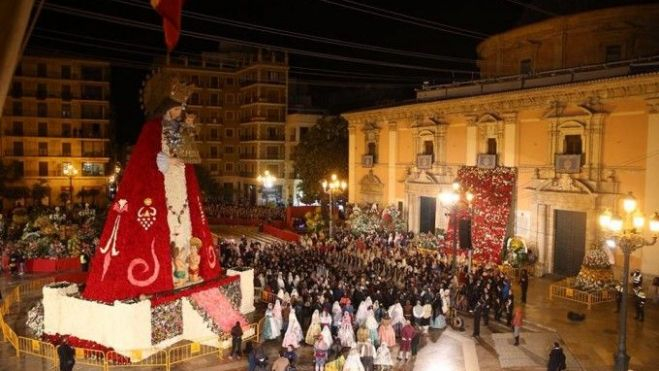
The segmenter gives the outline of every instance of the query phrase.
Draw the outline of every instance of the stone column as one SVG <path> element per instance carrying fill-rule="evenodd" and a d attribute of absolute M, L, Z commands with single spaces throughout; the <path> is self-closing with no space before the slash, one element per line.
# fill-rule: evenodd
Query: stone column
<path fill-rule="evenodd" d="M 388 126 L 388 158 L 387 193 L 387 203 L 390 205 L 396 205 L 396 177 L 397 155 L 398 144 L 397 139 L 397 122 L 390 122 Z M 387 205 L 383 205 L 384 208 Z"/>
<path fill-rule="evenodd" d="M 356 169 L 361 165 L 357 163 L 356 133 L 356 125 L 351 123 L 348 127 L 349 135 L 349 149 L 348 147 L 349 155 L 349 163 L 348 190 L 347 190 L 349 202 L 351 203 L 355 203 L 357 198 L 356 179 Z"/>
<path fill-rule="evenodd" d="M 511 167 L 516 166 L 516 155 L 517 133 L 517 113 L 508 113 L 503 115 L 504 127 L 504 139 L 503 148 L 504 146 L 503 160 L 502 162 L 504 166 Z"/>
<path fill-rule="evenodd" d="M 475 123 L 476 119 L 475 117 L 468 120 L 466 139 L 466 166 L 475 166 L 477 157 L 478 148 L 477 127 Z"/>
<path fill-rule="evenodd" d="M 659 153 L 659 97 L 647 100 L 648 106 L 648 121 L 647 142 L 645 172 L 645 196 L 643 201 L 642 208 L 648 218 L 656 211 L 659 211 L 659 162 L 656 156 L 651 155 Z M 642 272 L 654 275 L 659 275 L 659 250 L 655 247 L 647 247 L 642 250 L 642 263 L 641 268 Z"/>
<path fill-rule="evenodd" d="M 549 248 L 547 245 L 547 205 L 541 204 L 537 204 L 536 224 L 537 228 L 536 233 L 536 242 L 538 250 L 539 259 L 539 263 L 542 268 L 542 272 L 540 273 L 545 273 L 549 271 Z"/>

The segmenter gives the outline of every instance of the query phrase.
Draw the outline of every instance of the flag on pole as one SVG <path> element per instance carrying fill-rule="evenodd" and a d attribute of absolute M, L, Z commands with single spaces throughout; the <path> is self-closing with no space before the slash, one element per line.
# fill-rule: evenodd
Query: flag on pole
<path fill-rule="evenodd" d="M 181 28 L 181 17 L 183 4 L 185 0 L 151 0 L 151 5 L 163 19 L 163 26 L 165 41 L 168 51 L 172 51 L 176 45 L 179 39 Z"/>

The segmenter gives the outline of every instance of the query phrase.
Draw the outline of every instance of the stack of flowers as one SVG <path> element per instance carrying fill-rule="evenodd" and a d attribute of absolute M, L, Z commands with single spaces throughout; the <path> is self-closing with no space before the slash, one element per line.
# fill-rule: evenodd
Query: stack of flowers
<path fill-rule="evenodd" d="M 415 236 L 411 242 L 411 246 L 420 249 L 436 250 L 443 246 L 444 239 L 444 235 L 440 233 L 436 235 L 429 233 L 420 233 Z"/>
<path fill-rule="evenodd" d="M 43 335 L 44 327 L 44 310 L 43 305 L 40 300 L 33 308 L 28 311 L 27 316 L 26 325 L 32 335 L 40 339 Z"/>
<path fill-rule="evenodd" d="M 362 210 L 367 210 L 371 209 L 366 204 L 362 207 L 355 205 L 352 210 L 347 222 L 353 234 L 360 235 L 383 232 L 393 233 L 396 232 L 405 232 L 407 227 L 406 222 L 401 213 L 395 205 L 389 205 L 380 212 L 366 212 Z"/>
<path fill-rule="evenodd" d="M 586 291 L 602 290 L 603 289 L 614 287 L 616 283 L 607 254 L 598 246 L 594 246 L 586 252 L 580 271 L 577 276 L 575 282 L 575 288 Z"/>
<path fill-rule="evenodd" d="M 163 341 L 174 337 L 183 333 L 183 319 L 182 302 L 180 298 L 171 302 L 157 306 L 151 309 L 152 344 L 157 344 Z"/>
<path fill-rule="evenodd" d="M 471 215 L 472 241 L 474 260 L 499 263 L 504 240 L 510 219 L 513 192 L 515 185 L 517 173 L 517 168 L 499 167 L 492 169 L 482 169 L 475 167 L 462 167 L 458 172 L 458 178 L 464 190 L 470 190 L 474 195 Z M 449 240 L 455 237 L 451 234 L 447 234 L 447 246 L 450 246 Z"/>

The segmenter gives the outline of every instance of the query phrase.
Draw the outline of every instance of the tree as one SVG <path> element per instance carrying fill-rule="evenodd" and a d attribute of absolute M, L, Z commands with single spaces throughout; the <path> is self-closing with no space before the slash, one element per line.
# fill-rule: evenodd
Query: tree
<path fill-rule="evenodd" d="M 208 170 L 204 166 L 200 165 L 194 165 L 195 171 L 200 189 L 202 193 L 206 199 L 221 197 L 223 193 L 223 190 L 218 182 L 213 178 Z"/>
<path fill-rule="evenodd" d="M 301 140 L 296 149 L 294 161 L 294 168 L 298 178 L 302 181 L 298 189 L 303 193 L 302 202 L 311 203 L 322 198 L 321 180 L 329 178 L 331 174 L 335 173 L 341 178 L 346 178 L 348 173 L 348 136 L 347 123 L 343 118 L 334 116 L 327 116 L 320 119 Z"/>
<path fill-rule="evenodd" d="M 46 179 L 39 179 L 37 183 L 34 183 L 31 189 L 31 196 L 33 205 L 38 206 L 42 206 L 42 200 L 46 197 L 50 195 L 50 188 L 47 183 Z"/>

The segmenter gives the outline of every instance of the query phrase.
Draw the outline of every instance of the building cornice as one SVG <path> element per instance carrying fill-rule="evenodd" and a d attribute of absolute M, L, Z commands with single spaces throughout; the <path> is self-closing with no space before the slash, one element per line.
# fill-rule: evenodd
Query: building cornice
<path fill-rule="evenodd" d="M 393 107 L 379 108 L 341 114 L 349 122 L 359 125 L 369 122 L 379 122 L 385 120 L 416 120 L 421 116 L 429 118 L 460 114 L 475 114 L 487 112 L 513 112 L 525 109 L 544 109 L 558 101 L 564 104 L 584 104 L 595 98 L 604 101 L 612 99 L 630 97 L 649 98 L 659 95 L 659 73 L 650 73 L 640 75 L 628 76 L 597 80 L 585 82 L 565 84 L 485 95 L 407 104 Z"/>

